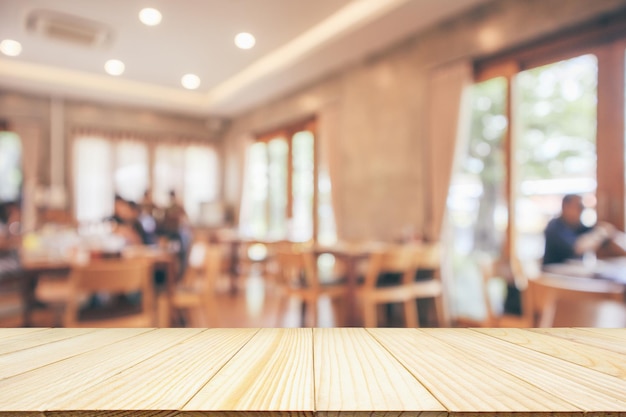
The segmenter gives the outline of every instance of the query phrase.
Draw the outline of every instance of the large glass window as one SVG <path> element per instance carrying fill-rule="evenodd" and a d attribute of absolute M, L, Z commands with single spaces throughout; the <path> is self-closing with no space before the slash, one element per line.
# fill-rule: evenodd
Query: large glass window
<path fill-rule="evenodd" d="M 288 129 L 281 130 L 274 134 L 265 135 L 248 148 L 246 159 L 246 172 L 242 202 L 240 229 L 243 235 L 260 239 L 289 239 L 295 241 L 307 241 L 313 239 L 317 229 L 317 237 L 327 242 L 333 242 L 336 236 L 332 204 L 330 177 L 326 166 L 317 173 L 316 165 L 315 136 L 312 123 Z"/>
<path fill-rule="evenodd" d="M 481 299 L 480 285 L 481 277 L 475 266 L 476 253 L 486 253 L 493 257 L 500 255 L 507 225 L 507 206 L 505 192 L 505 181 L 504 140 L 508 123 L 506 115 L 507 81 L 503 76 L 473 85 L 471 92 L 471 104 L 472 114 L 470 134 L 452 180 L 447 203 L 450 232 L 449 244 L 452 249 L 455 282 L 454 303 L 458 315 L 466 317 L 479 317 L 482 312 L 472 309 L 478 304 L 472 300 Z"/>
<path fill-rule="evenodd" d="M 581 194 L 587 208 L 583 215 L 583 222 L 590 226 L 595 223 L 596 160 L 597 58 L 593 55 L 585 55 L 521 72 L 515 77 L 517 98 L 514 115 L 517 127 L 514 153 L 517 172 L 516 204 L 516 242 L 517 256 L 521 259 L 539 259 L 543 256 L 544 242 L 543 232 L 549 220 L 560 213 L 562 197 L 566 194 Z"/>
<path fill-rule="evenodd" d="M 199 145 L 181 145 L 159 144 L 154 149 L 154 166 L 150 167 L 150 148 L 147 143 L 137 140 L 111 140 L 97 136 L 83 136 L 75 139 L 74 148 L 75 207 L 77 219 L 81 222 L 99 221 L 113 214 L 114 195 L 117 194 L 127 200 L 140 202 L 148 189 L 152 188 L 152 196 L 156 206 L 165 207 L 169 204 L 169 192 L 174 191 L 183 204 L 191 223 L 201 222 L 201 206 L 216 201 L 219 194 L 218 155 L 212 147 Z"/>
<path fill-rule="evenodd" d="M 21 141 L 18 135 L 14 133 L 6 131 L 0 131 L 0 202 L 11 202 L 18 201 L 21 195 L 22 177 L 22 148 Z"/>

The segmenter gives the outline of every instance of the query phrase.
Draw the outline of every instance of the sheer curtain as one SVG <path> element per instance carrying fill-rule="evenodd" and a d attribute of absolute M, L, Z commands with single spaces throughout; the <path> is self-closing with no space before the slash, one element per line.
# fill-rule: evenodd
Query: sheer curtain
<path fill-rule="evenodd" d="M 141 200 L 150 183 L 149 176 L 149 164 L 148 147 L 143 143 L 136 141 L 126 140 L 122 140 L 115 144 L 114 183 L 116 193 L 125 199 L 137 202 Z"/>
<path fill-rule="evenodd" d="M 427 138 L 428 150 L 425 160 L 427 169 L 426 173 L 429 183 L 429 197 L 428 216 L 426 220 L 427 230 L 427 236 L 432 240 L 437 241 L 441 239 L 442 226 L 446 208 L 446 202 L 455 159 L 458 152 L 460 141 L 467 137 L 469 126 L 469 120 L 470 110 L 467 101 L 468 96 L 467 91 L 472 82 L 472 67 L 469 61 L 460 61 L 440 67 L 434 69 L 430 76 L 428 98 L 429 102 Z"/>
<path fill-rule="evenodd" d="M 113 147 L 112 143 L 104 139 L 92 136 L 84 136 L 75 140 L 73 152 L 74 170 L 74 194 L 76 219 L 80 222 L 88 222 L 99 221 L 113 213 L 114 189 L 112 171 Z"/>
<path fill-rule="evenodd" d="M 155 153 L 153 198 L 156 205 L 166 207 L 169 203 L 169 193 L 173 190 L 183 205 L 187 215 L 192 223 L 203 223 L 203 207 L 209 203 L 217 202 L 219 195 L 219 163 L 217 151 L 211 146 L 196 144 L 175 145 L 171 144 L 161 144 L 156 146 Z"/>
<path fill-rule="evenodd" d="M 153 198 L 154 202 L 157 206 L 166 207 L 169 203 L 169 192 L 174 191 L 180 200 L 184 190 L 184 164 L 185 154 L 183 146 L 164 144 L 156 146 L 155 153 L 154 174 Z"/>
<path fill-rule="evenodd" d="M 169 205 L 169 192 L 174 189 L 193 223 L 201 222 L 203 204 L 217 201 L 219 197 L 219 164 L 217 152 L 212 146 L 194 142 L 174 143 L 145 138 L 141 139 L 130 135 L 113 135 L 96 132 L 78 132 L 75 136 L 73 143 L 74 202 L 77 220 L 81 222 L 98 221 L 112 214 L 114 197 L 116 193 L 125 199 L 137 202 L 141 201 L 146 190 L 151 189 L 155 204 L 163 207 Z"/>
<path fill-rule="evenodd" d="M 206 147 L 193 145 L 185 148 L 184 177 L 184 204 L 187 214 L 192 221 L 197 223 L 202 221 L 202 210 L 203 204 L 216 201 L 218 197 L 219 186 L 218 167 L 218 156 L 214 149 Z"/>

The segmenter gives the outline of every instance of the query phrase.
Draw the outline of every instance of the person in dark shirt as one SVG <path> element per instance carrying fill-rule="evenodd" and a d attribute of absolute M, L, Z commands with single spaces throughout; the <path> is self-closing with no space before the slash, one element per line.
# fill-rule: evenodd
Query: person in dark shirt
<path fill-rule="evenodd" d="M 593 227 L 584 226 L 581 222 L 581 216 L 584 209 L 582 198 L 578 195 L 569 194 L 562 199 L 562 212 L 560 216 L 550 221 L 545 230 L 545 247 L 543 265 L 562 263 L 570 259 L 580 259 L 585 252 L 595 252 L 610 243 L 617 232 L 612 225 L 605 223 L 599 223 Z"/>

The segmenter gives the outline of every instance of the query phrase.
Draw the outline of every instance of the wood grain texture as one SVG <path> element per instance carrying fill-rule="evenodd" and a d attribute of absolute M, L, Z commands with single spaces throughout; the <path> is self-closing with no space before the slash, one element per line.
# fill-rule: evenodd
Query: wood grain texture
<path fill-rule="evenodd" d="M 0 381 L 0 411 L 63 411 L 59 407 L 79 389 L 86 389 L 118 373 L 143 361 L 175 344 L 180 343 L 202 331 L 194 329 L 173 329 L 151 330 L 124 329 L 138 333 L 134 336 L 112 344 L 104 345 L 97 349 L 18 375 Z M 69 410 L 76 410 L 71 406 Z"/>
<path fill-rule="evenodd" d="M 626 355 L 626 344 L 624 341 L 626 335 L 619 336 L 621 329 L 586 329 L 564 328 L 555 328 L 551 329 L 537 328 L 530 331 L 542 334 L 548 334 L 552 336 L 576 342 L 583 344 L 600 348 Z"/>
<path fill-rule="evenodd" d="M 312 329 L 262 329 L 184 406 L 183 411 L 253 411 L 257 412 L 272 411 L 278 412 L 289 411 L 314 412 Z"/>
<path fill-rule="evenodd" d="M 106 329 L 97 332 L 93 329 L 57 329 L 45 332 L 42 336 L 52 342 L 45 344 L 41 344 L 33 347 L 15 351 L 11 353 L 0 356 L 0 380 L 26 372 L 81 354 L 94 350 L 137 335 L 137 331 L 130 329 Z M 54 334 L 65 337 L 60 340 L 54 340 Z M 27 342 L 30 342 L 30 337 L 26 337 Z"/>
<path fill-rule="evenodd" d="M 580 412 L 580 409 L 563 400 L 550 395 L 535 386 L 501 370 L 490 362 L 490 355 L 486 353 L 483 357 L 469 357 L 462 344 L 450 344 L 433 337 L 427 332 L 412 330 L 399 332 L 395 329 L 369 329 L 368 331 L 400 361 L 449 411 L 483 413 L 519 412 L 534 413 L 549 410 L 564 412 Z"/>
<path fill-rule="evenodd" d="M 8 339 L 15 336 L 20 337 L 30 333 L 39 332 L 47 330 L 47 328 L 0 328 L 0 340 Z"/>
<path fill-rule="evenodd" d="M 113 408 L 120 410 L 179 410 L 225 365 L 258 330 L 254 329 L 211 329 L 202 332 L 151 357 L 107 379 L 101 381 L 87 390 L 77 392 L 60 405 L 60 409 L 92 409 L 105 410 Z"/>
<path fill-rule="evenodd" d="M 0 343 L 12 351 L 0 355 L 0 417 L 127 417 L 206 417 L 305 417 L 317 415 L 328 417 L 473 417 L 481 416 L 540 417 L 626 417 L 626 355 L 619 350 L 626 340 L 626 329 L 345 329 L 39 329 L 32 332 L 0 332 Z"/>
<path fill-rule="evenodd" d="M 558 358 L 553 357 L 503 341 L 469 329 L 432 329 L 428 334 L 448 343 L 462 347 L 469 361 L 474 359 L 487 358 L 489 362 L 503 371 L 511 374 L 539 388 L 555 398 L 568 402 L 573 406 L 586 412 L 591 411 L 619 412 L 626 409 L 626 381 L 589 369 L 568 362 Z M 534 398 L 519 399 L 532 403 Z"/>
<path fill-rule="evenodd" d="M 38 331 L 32 332 L 27 332 L 20 334 L 15 334 L 11 336 L 4 336 L 0 338 L 0 355 L 6 354 L 14 351 L 27 349 L 31 347 L 48 344 L 57 341 L 77 336 L 78 335 L 87 333 L 94 330 L 82 329 L 38 329 Z"/>
<path fill-rule="evenodd" d="M 318 410 L 341 412 L 340 415 L 351 415 L 355 411 L 445 411 L 444 407 L 387 351 L 364 329 L 314 329 L 314 341 L 316 404 Z"/>
<path fill-rule="evenodd" d="M 568 343 L 563 343 L 563 339 L 546 334 L 541 334 L 522 329 L 479 329 L 478 331 L 487 335 L 501 339 L 529 349 L 562 359 L 575 364 L 626 380 L 626 358 L 622 355 L 612 351 L 593 346 L 587 345 L 572 341 L 568 341 Z"/>

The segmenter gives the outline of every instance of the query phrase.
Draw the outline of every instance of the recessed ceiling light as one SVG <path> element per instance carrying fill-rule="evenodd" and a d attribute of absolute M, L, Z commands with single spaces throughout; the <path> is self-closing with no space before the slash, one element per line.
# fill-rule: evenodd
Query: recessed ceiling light
<path fill-rule="evenodd" d="M 181 82 L 184 88 L 192 90 L 197 89 L 200 85 L 201 81 L 199 77 L 197 75 L 193 74 L 187 74 L 182 77 Z"/>
<path fill-rule="evenodd" d="M 118 76 L 122 74 L 123 73 L 125 69 L 125 65 L 122 61 L 115 59 L 110 59 L 112 60 L 108 60 L 105 64 L 105 71 L 109 74 L 114 76 Z"/>
<path fill-rule="evenodd" d="M 0 44 L 0 51 L 4 54 L 8 56 L 19 56 L 22 51 L 22 47 L 20 43 L 14 40 L 8 39 L 4 39 Z"/>
<path fill-rule="evenodd" d="M 255 44 L 256 42 L 255 38 L 252 34 L 244 32 L 237 34 L 235 38 L 235 42 L 236 46 L 242 49 L 248 49 L 252 48 Z"/>
<path fill-rule="evenodd" d="M 160 23 L 162 19 L 162 15 L 160 11 L 156 9 L 152 8 L 145 8 L 140 11 L 139 16 L 140 21 L 146 25 L 151 26 L 155 26 Z"/>

